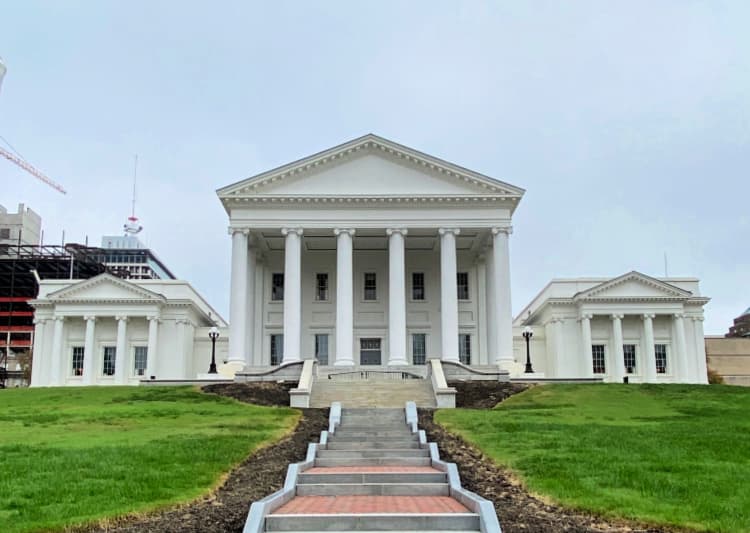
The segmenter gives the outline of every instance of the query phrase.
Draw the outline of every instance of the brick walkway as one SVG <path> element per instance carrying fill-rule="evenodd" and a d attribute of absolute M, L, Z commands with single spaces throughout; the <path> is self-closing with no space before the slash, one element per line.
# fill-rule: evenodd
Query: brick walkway
<path fill-rule="evenodd" d="M 331 474 L 354 473 L 441 473 L 441 471 L 429 466 L 382 466 L 375 465 L 371 466 L 349 466 L 327 467 L 314 467 L 304 471 L 305 474 Z"/>
<path fill-rule="evenodd" d="M 286 504 L 274 511 L 274 515 L 303 514 L 362 514 L 375 513 L 398 514 L 428 514 L 451 513 L 471 513 L 467 508 L 451 497 L 445 496 L 358 496 L 298 496 Z"/>

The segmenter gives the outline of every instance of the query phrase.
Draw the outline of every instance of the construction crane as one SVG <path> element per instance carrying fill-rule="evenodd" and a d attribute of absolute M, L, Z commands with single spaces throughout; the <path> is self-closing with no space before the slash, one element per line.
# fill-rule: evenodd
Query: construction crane
<path fill-rule="evenodd" d="M 67 194 L 63 187 L 52 180 L 21 157 L 18 153 L 14 154 L 0 147 L 0 155 L 35 177 L 57 190 L 63 194 Z M 2 81 L 7 70 L 1 58 L 0 59 L 0 89 L 2 86 Z"/>

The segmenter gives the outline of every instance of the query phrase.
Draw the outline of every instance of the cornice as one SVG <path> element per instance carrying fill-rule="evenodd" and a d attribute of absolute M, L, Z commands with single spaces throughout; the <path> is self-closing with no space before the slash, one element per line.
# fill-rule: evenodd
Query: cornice
<path fill-rule="evenodd" d="M 515 207 L 519 197 L 500 195 L 421 195 L 417 196 L 405 195 L 343 195 L 339 196 L 327 195 L 286 195 L 241 196 L 222 198 L 226 206 L 237 207 L 245 205 L 270 204 L 279 205 L 316 204 L 328 204 L 337 205 L 356 204 L 369 205 L 373 204 L 419 205 L 446 204 L 455 205 L 479 205 L 506 204 L 510 207 Z"/>
<path fill-rule="evenodd" d="M 590 301 L 600 302 L 609 301 L 617 302 L 626 301 L 685 301 L 693 295 L 690 292 L 670 284 L 651 277 L 647 276 L 636 271 L 633 271 L 575 294 L 572 299 L 577 302 Z M 663 292 L 665 296 L 637 297 L 633 296 L 613 297 L 597 297 L 596 295 L 604 292 L 612 288 L 632 280 L 647 286 L 655 288 Z"/>

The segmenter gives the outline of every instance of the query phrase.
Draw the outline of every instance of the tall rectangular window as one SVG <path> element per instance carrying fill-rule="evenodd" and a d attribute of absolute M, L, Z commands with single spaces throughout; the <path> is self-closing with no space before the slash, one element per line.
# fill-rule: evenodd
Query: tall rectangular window
<path fill-rule="evenodd" d="M 315 301 L 327 301 L 328 299 L 329 284 L 328 283 L 328 273 L 316 273 L 316 292 Z"/>
<path fill-rule="evenodd" d="M 148 354 L 148 350 L 147 346 L 136 346 L 134 349 L 134 375 L 139 376 L 144 376 L 146 373 Z"/>
<path fill-rule="evenodd" d="M 315 356 L 318 361 L 319 365 L 328 365 L 329 351 L 329 334 L 315 334 Z"/>
<path fill-rule="evenodd" d="M 112 376 L 115 374 L 116 352 L 116 346 L 105 346 L 103 349 L 103 357 L 102 374 L 105 376 Z"/>
<path fill-rule="evenodd" d="M 667 370 L 667 348 L 666 344 L 655 344 L 654 347 L 655 351 L 656 367 L 656 372 L 659 374 L 666 374 Z"/>
<path fill-rule="evenodd" d="M 471 336 L 468 334 L 459 334 L 459 358 L 460 362 L 466 365 L 471 365 Z"/>
<path fill-rule="evenodd" d="M 271 299 L 274 301 L 282 301 L 284 297 L 284 273 L 273 273 L 272 278 Z"/>
<path fill-rule="evenodd" d="M 270 337 L 270 364 L 274 366 L 279 365 L 283 359 L 283 334 L 272 334 Z"/>
<path fill-rule="evenodd" d="M 376 273 L 370 272 L 364 274 L 364 300 L 369 301 L 373 301 L 377 299 L 377 288 Z"/>
<path fill-rule="evenodd" d="M 624 364 L 626 373 L 631 374 L 635 372 L 636 366 L 636 345 L 632 344 L 623 344 Z"/>
<path fill-rule="evenodd" d="M 75 376 L 83 376 L 84 352 L 84 346 L 74 346 L 72 349 L 72 374 Z"/>
<path fill-rule="evenodd" d="M 605 359 L 605 346 L 601 344 L 593 344 L 592 348 L 593 374 L 603 374 L 606 372 Z"/>
<path fill-rule="evenodd" d="M 469 300 L 469 278 L 467 272 L 457 272 L 457 296 L 459 300 Z"/>
<path fill-rule="evenodd" d="M 423 272 L 412 272 L 412 300 L 417 301 L 421 301 L 425 300 L 425 278 Z"/>
<path fill-rule="evenodd" d="M 422 333 L 412 334 L 412 364 L 417 365 L 422 365 L 426 364 L 426 334 Z"/>

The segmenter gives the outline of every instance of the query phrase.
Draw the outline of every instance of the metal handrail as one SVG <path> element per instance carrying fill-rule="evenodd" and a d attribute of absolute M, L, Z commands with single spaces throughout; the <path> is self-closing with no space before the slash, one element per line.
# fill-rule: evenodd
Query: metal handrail
<path fill-rule="evenodd" d="M 352 371 L 332 373 L 328 374 L 328 379 L 331 380 L 335 376 L 342 376 L 344 375 L 357 376 L 361 379 L 369 379 L 371 374 L 394 375 L 398 375 L 400 379 L 425 379 L 421 376 L 410 372 L 402 371 L 372 370 L 360 370 L 358 371 Z"/>

